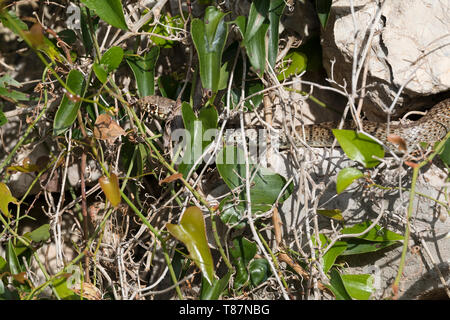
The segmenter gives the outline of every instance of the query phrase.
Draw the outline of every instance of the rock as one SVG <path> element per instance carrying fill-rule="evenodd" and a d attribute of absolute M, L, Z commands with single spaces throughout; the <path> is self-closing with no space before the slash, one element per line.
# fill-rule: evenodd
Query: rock
<path fill-rule="evenodd" d="M 373 84 L 366 90 L 365 111 L 368 118 L 386 120 L 386 113 L 379 107 L 389 107 L 401 86 L 406 83 L 399 101 L 402 107 L 395 110 L 397 115 L 411 109 L 425 105 L 430 107 L 439 100 L 443 100 L 444 96 L 439 96 L 432 100 L 425 97 L 442 93 L 450 89 L 450 48 L 448 35 L 450 31 L 450 21 L 448 17 L 449 7 L 448 3 L 430 0 L 399 0 L 397 1 L 384 1 L 380 19 L 375 23 L 375 31 L 367 64 L 368 68 L 367 84 Z M 355 40 L 354 35 L 354 24 L 349 0 L 340 0 L 332 3 L 329 20 L 322 37 L 323 47 L 323 65 L 331 77 L 331 61 L 335 59 L 333 74 L 336 81 L 340 84 L 345 80 L 350 91 Z M 373 1 L 354 1 L 354 17 L 359 30 L 356 39 L 358 59 L 370 33 L 370 28 L 381 5 Z M 362 75 L 361 71 L 358 85 L 360 86 Z"/>

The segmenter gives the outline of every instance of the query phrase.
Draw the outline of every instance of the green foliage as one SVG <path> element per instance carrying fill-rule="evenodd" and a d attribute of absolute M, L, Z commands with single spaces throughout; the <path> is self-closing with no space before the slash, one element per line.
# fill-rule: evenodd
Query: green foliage
<path fill-rule="evenodd" d="M 143 57 L 135 55 L 128 51 L 126 55 L 126 60 L 128 64 L 132 70 L 137 84 L 138 90 L 139 95 L 141 98 L 147 96 L 154 95 L 155 91 L 155 86 L 154 82 L 155 74 L 155 65 L 160 53 L 160 48 L 156 46 L 143 56 Z"/>
<path fill-rule="evenodd" d="M 109 24 L 115 27 L 121 29 L 126 30 L 128 29 L 123 12 L 122 5 L 120 0 L 81 0 L 82 3 L 86 5 L 89 9 L 93 10 L 101 19 L 105 21 Z"/>
<path fill-rule="evenodd" d="M 355 168 L 349 167 L 350 168 L 345 168 L 343 169 L 338 173 L 336 185 L 337 192 L 338 194 L 345 190 L 346 188 L 352 184 L 354 180 L 358 179 L 364 176 L 362 172 L 359 170 Z"/>
<path fill-rule="evenodd" d="M 78 111 L 81 105 L 81 101 L 80 96 L 82 97 L 85 86 L 85 80 L 83 74 L 79 71 L 74 69 L 70 71 L 67 77 L 66 83 L 67 87 L 71 89 L 78 97 L 73 96 L 69 98 L 68 93 L 65 94 L 56 113 L 53 125 L 53 135 L 60 135 L 70 128 L 76 119 Z"/>

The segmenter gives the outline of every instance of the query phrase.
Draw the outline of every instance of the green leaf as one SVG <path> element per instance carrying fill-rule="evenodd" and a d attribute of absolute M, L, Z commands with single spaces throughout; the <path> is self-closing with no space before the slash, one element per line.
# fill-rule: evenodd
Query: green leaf
<path fill-rule="evenodd" d="M 348 157 L 353 160 L 359 162 L 367 168 L 373 168 L 381 162 L 375 159 L 371 156 L 376 156 L 380 158 L 384 158 L 384 150 L 382 146 L 372 139 L 362 134 L 352 130 L 345 130 L 333 129 L 332 131 L 339 143 L 342 148 Z"/>
<path fill-rule="evenodd" d="M 254 257 L 257 251 L 257 247 L 255 243 L 246 239 L 245 237 L 239 236 L 233 240 L 233 246 L 230 250 L 230 253 L 233 259 L 233 263 L 236 267 L 236 273 L 234 281 L 234 288 L 237 289 L 243 286 L 248 282 L 249 278 L 249 274 L 247 268 L 249 263 Z"/>
<path fill-rule="evenodd" d="M 270 266 L 267 260 L 265 259 L 254 259 L 256 260 L 252 260 L 249 266 L 249 270 L 251 282 L 253 286 L 257 286 L 267 280 L 271 273 Z"/>
<path fill-rule="evenodd" d="M 270 4 L 270 0 L 262 0 L 258 1 L 252 2 L 248 16 L 248 20 L 247 27 L 245 31 L 245 37 L 244 35 L 245 44 L 248 45 L 248 42 L 252 40 L 252 39 L 260 30 L 266 19 L 268 12 Z M 267 26 L 268 28 L 268 23 Z M 265 37 L 265 32 L 264 35 Z"/>
<path fill-rule="evenodd" d="M 104 65 L 98 64 L 99 63 L 94 63 L 93 66 L 93 70 L 98 79 L 104 84 L 105 82 L 106 84 L 108 74 L 106 69 L 108 68 Z"/>
<path fill-rule="evenodd" d="M 232 196 L 224 198 L 220 203 L 219 206 L 220 217 L 221 221 L 227 225 L 237 229 L 243 229 L 246 225 L 245 221 L 242 219 L 246 209 L 245 205 L 241 202 L 236 204 Z"/>
<path fill-rule="evenodd" d="M 306 55 L 304 53 L 296 51 L 292 51 L 286 55 L 283 60 L 281 67 L 282 72 L 278 74 L 277 79 L 280 81 L 284 80 L 294 75 L 298 75 L 307 69 L 307 64 L 308 60 Z"/>
<path fill-rule="evenodd" d="M 221 12 L 213 6 L 211 6 L 206 9 L 204 21 L 197 19 L 193 19 L 191 23 L 191 35 L 199 57 L 200 66 L 200 75 L 203 87 L 211 90 L 217 93 L 220 82 L 221 60 L 223 51 L 228 33 L 228 26 L 223 19 L 226 14 Z"/>
<path fill-rule="evenodd" d="M 58 135 L 63 134 L 66 130 L 70 128 L 77 116 L 77 113 L 79 109 L 81 104 L 81 100 L 77 101 L 70 100 L 66 93 L 62 99 L 59 107 L 56 113 L 53 126 L 53 135 Z M 66 82 L 67 86 L 76 94 L 79 96 L 82 96 L 85 84 L 85 80 L 83 74 L 79 71 L 74 69 L 69 72 Z"/>
<path fill-rule="evenodd" d="M 67 286 L 69 280 L 65 277 L 57 277 L 52 281 L 52 285 L 55 290 L 60 298 L 60 299 L 65 300 L 79 300 L 82 298 L 78 295 Z"/>
<path fill-rule="evenodd" d="M 336 300 L 352 300 L 351 296 L 348 294 L 344 285 L 340 274 L 336 269 L 332 269 L 331 273 L 330 274 L 330 285 L 326 285 L 326 287 L 330 289 L 332 291 L 336 298 Z"/>
<path fill-rule="evenodd" d="M 28 26 L 21 20 L 18 18 L 14 11 L 3 11 L 1 15 L 0 16 L 0 20 L 4 27 L 8 28 L 9 29 L 15 33 L 16 35 L 20 37 L 20 35 L 19 30 L 24 31 L 28 30 Z M 15 25 L 17 25 L 18 29 L 11 23 L 10 23 L 6 17 L 6 16 L 10 16 L 8 17 L 15 22 Z"/>
<path fill-rule="evenodd" d="M 264 72 L 266 64 L 266 51 L 265 36 L 270 25 L 266 23 L 261 26 L 250 40 L 246 40 L 246 49 L 247 55 L 251 64 L 255 70 L 256 73 L 262 76 Z"/>
<path fill-rule="evenodd" d="M 12 239 L 9 239 L 7 246 L 6 255 L 6 259 L 8 262 L 9 270 L 12 275 L 16 275 L 22 272 L 23 271 L 18 258 L 15 251 L 15 247 L 13 244 Z"/>
<path fill-rule="evenodd" d="M 3 257 L 0 256 L 0 274 L 1 274 L 8 270 L 8 265 L 6 261 Z"/>
<path fill-rule="evenodd" d="M 339 256 L 345 251 L 347 247 L 347 243 L 343 241 L 336 241 L 336 242 L 326 253 L 323 257 L 324 264 L 323 266 L 323 270 L 326 274 L 329 271 L 334 264 L 338 256 Z"/>
<path fill-rule="evenodd" d="M 162 13 L 158 19 L 159 21 L 156 25 L 153 17 L 147 24 L 142 27 L 143 31 L 149 32 L 153 34 L 160 35 L 158 36 L 151 36 L 150 41 L 156 45 L 162 48 L 172 48 L 177 41 L 166 39 L 171 37 L 176 36 L 177 28 L 183 28 L 183 21 L 180 15 L 177 15 L 172 17 L 167 13 L 160 12 Z"/>
<path fill-rule="evenodd" d="M 190 138 L 186 147 L 183 157 L 177 170 L 186 178 L 194 163 L 199 159 L 203 152 L 212 141 L 214 136 L 210 140 L 205 138 L 205 134 L 208 130 L 217 128 L 218 120 L 218 114 L 216 109 L 212 106 L 210 106 L 201 110 L 197 119 L 191 106 L 187 102 L 182 102 L 182 116 L 185 128 L 189 134 Z"/>
<path fill-rule="evenodd" d="M 43 224 L 43 225 L 39 227 L 31 232 L 29 234 L 30 239 L 34 242 L 39 242 L 48 240 L 50 238 L 50 234 L 49 229 L 50 231 L 50 225 L 48 224 Z"/>
<path fill-rule="evenodd" d="M 202 277 L 202 285 L 200 293 L 200 300 L 218 300 L 223 292 L 226 288 L 232 273 L 230 270 L 225 276 L 220 279 L 214 279 L 213 281 L 213 285 L 210 285 L 205 277 Z"/>
<path fill-rule="evenodd" d="M 316 0 L 316 9 L 318 16 L 320 22 L 323 28 L 325 28 L 329 17 L 330 7 L 331 9 L 332 0 Z"/>
<path fill-rule="evenodd" d="M 317 213 L 322 215 L 339 221 L 343 221 L 342 212 L 341 210 L 337 209 L 327 210 L 323 210 L 319 209 L 318 211 L 317 209 Z"/>
<path fill-rule="evenodd" d="M 450 165 L 450 139 L 447 139 L 443 148 L 439 155 L 439 156 L 443 162 L 444 162 L 448 165 Z"/>
<path fill-rule="evenodd" d="M 376 225 L 364 235 L 356 238 L 372 241 L 378 242 L 389 241 L 395 241 L 404 240 L 404 237 L 401 235 L 393 232 L 389 230 L 385 229 L 378 225 Z M 371 224 L 370 220 L 365 222 L 361 223 L 348 228 L 344 228 L 341 232 L 343 234 L 357 234 L 362 232 L 368 228 Z"/>
<path fill-rule="evenodd" d="M 373 275 L 364 274 L 352 275 L 353 274 L 347 275 L 343 274 L 341 277 L 343 283 L 346 290 L 351 297 L 358 300 L 368 300 L 374 291 L 373 284 Z"/>
<path fill-rule="evenodd" d="M 128 64 L 132 70 L 136 80 L 138 88 L 139 97 L 141 98 L 147 96 L 154 95 L 155 91 L 154 79 L 155 77 L 155 65 L 157 60 L 159 56 L 160 51 L 159 47 L 155 46 L 147 53 L 142 57 L 135 55 L 131 55 L 130 56 L 131 52 L 127 52 L 126 60 Z"/>
<path fill-rule="evenodd" d="M 338 173 L 336 185 L 337 192 L 338 194 L 345 190 L 346 188 L 352 184 L 354 180 L 358 179 L 364 176 L 362 172 L 355 168 L 349 167 L 343 169 Z"/>
<path fill-rule="evenodd" d="M 121 2 L 120 0 L 82 0 L 80 1 L 90 9 L 96 12 L 101 19 L 105 21 L 109 24 L 119 29 L 128 30 L 128 28 L 125 20 Z"/>
<path fill-rule="evenodd" d="M 250 194 L 252 203 L 252 211 L 256 212 L 260 211 L 264 212 L 270 209 L 275 202 L 286 183 L 286 179 L 280 175 L 275 173 L 268 169 L 255 171 L 254 166 L 250 164 L 250 176 L 252 177 Z M 229 188 L 235 192 L 240 200 L 246 199 L 245 183 L 246 175 L 244 155 L 242 150 L 233 146 L 227 146 L 218 152 L 216 160 L 216 164 L 220 175 Z M 287 199 L 291 194 L 293 189 L 292 183 L 285 191 L 279 200 L 280 203 Z M 239 207 L 235 207 L 234 210 Z"/>
<path fill-rule="evenodd" d="M 214 277 L 214 268 L 213 261 L 206 237 L 205 225 L 202 211 L 196 207 L 188 207 L 181 217 L 180 223 L 176 225 L 176 224 L 167 223 L 166 227 L 172 236 L 184 243 L 190 253 L 190 257 L 200 269 L 203 275 L 211 286 L 213 285 Z"/>
<path fill-rule="evenodd" d="M 398 243 L 398 241 L 392 241 L 374 242 L 360 239 L 356 238 L 352 238 L 350 239 L 346 239 L 347 247 L 345 251 L 341 254 L 342 256 L 360 254 L 379 251 L 380 250 L 391 246 Z"/>
<path fill-rule="evenodd" d="M 11 202 L 17 204 L 18 204 L 18 202 L 16 198 L 12 196 L 12 195 L 8 187 L 5 183 L 1 182 L 0 183 L 0 210 L 7 218 L 11 217 L 11 216 L 8 209 L 8 204 Z"/>
<path fill-rule="evenodd" d="M 0 126 L 2 126 L 8 122 L 8 121 L 5 115 L 1 109 L 0 110 Z"/>
<path fill-rule="evenodd" d="M 120 47 L 114 46 L 106 51 L 103 55 L 100 60 L 100 64 L 106 65 L 107 67 L 106 72 L 109 73 L 114 70 L 118 68 L 123 59 L 124 53 L 123 49 Z"/>
<path fill-rule="evenodd" d="M 269 63 L 272 69 L 275 65 L 278 54 L 279 30 L 279 26 L 280 18 L 282 14 L 285 7 L 285 0 L 274 0 L 270 2 L 269 15 L 268 15 L 270 23 L 269 24 L 269 29 L 268 52 L 268 59 Z"/>

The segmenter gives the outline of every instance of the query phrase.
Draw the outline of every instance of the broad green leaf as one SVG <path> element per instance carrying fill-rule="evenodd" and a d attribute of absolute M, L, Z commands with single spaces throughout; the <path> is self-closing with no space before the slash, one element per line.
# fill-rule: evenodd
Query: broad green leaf
<path fill-rule="evenodd" d="M 127 52 L 126 60 L 128 64 L 132 70 L 136 80 L 138 88 L 139 97 L 141 98 L 147 96 L 154 95 L 155 91 L 154 79 L 155 77 L 155 65 L 157 60 L 159 56 L 160 51 L 159 47 L 155 46 L 147 53 L 142 57 L 135 55 L 131 55 L 130 52 Z"/>
<path fill-rule="evenodd" d="M 183 213 L 179 224 L 166 223 L 166 227 L 172 236 L 185 244 L 190 254 L 190 258 L 195 262 L 210 285 L 213 285 L 214 277 L 214 268 L 212 256 L 207 242 L 204 219 L 202 211 L 196 207 L 189 207 Z"/>
<path fill-rule="evenodd" d="M 231 278 L 232 273 L 230 270 L 225 276 L 220 279 L 214 279 L 213 281 L 213 285 L 210 285 L 205 277 L 202 277 L 202 285 L 200 293 L 200 300 L 218 300 L 226 288 L 229 282 L 230 276 Z"/>
<path fill-rule="evenodd" d="M 255 243 L 248 240 L 241 236 L 233 239 L 233 246 L 230 250 L 230 253 L 233 259 L 233 263 L 236 267 L 236 273 L 234 281 L 234 288 L 238 289 L 247 283 L 249 279 L 249 274 L 247 270 L 247 267 L 249 263 L 254 257 L 257 251 L 257 247 Z"/>
<path fill-rule="evenodd" d="M 374 242 L 360 239 L 356 238 L 352 238 L 350 239 L 346 239 L 347 247 L 345 251 L 341 253 L 342 256 L 358 254 L 362 254 L 370 252 L 374 252 L 391 246 L 400 242 L 396 241 L 392 241 Z"/>
<path fill-rule="evenodd" d="M 269 210 L 276 200 L 286 183 L 286 179 L 280 175 L 275 173 L 268 169 L 255 171 L 254 165 L 250 165 L 250 177 L 252 177 L 250 194 L 252 203 L 252 212 L 262 211 L 263 212 Z M 224 181 L 231 190 L 234 190 L 234 194 L 237 194 L 240 200 L 246 199 L 245 183 L 246 175 L 244 155 L 242 150 L 233 146 L 226 146 L 217 154 L 216 163 L 219 173 Z M 293 185 L 291 184 L 279 199 L 280 203 L 287 199 L 290 195 L 292 191 Z M 243 206 L 245 207 L 245 203 L 242 203 Z M 237 206 L 232 210 L 236 210 Z"/>
<path fill-rule="evenodd" d="M 91 35 L 91 31 L 88 25 L 88 21 L 87 8 L 81 5 L 80 10 L 80 23 L 82 39 L 84 47 L 85 52 L 89 54 L 91 53 L 93 48 L 93 44 L 92 39 L 95 35 Z M 99 18 L 95 19 L 91 16 L 91 21 L 93 25 L 93 32 L 95 33 L 98 26 Z"/>
<path fill-rule="evenodd" d="M 342 211 L 338 209 L 326 210 L 320 209 L 316 211 L 318 212 L 317 213 L 322 215 L 336 220 L 341 221 L 343 220 L 342 213 Z"/>
<path fill-rule="evenodd" d="M 197 19 L 193 19 L 191 25 L 191 35 L 199 57 L 200 77 L 204 88 L 217 92 L 219 87 L 220 82 L 221 60 L 223 51 L 228 33 L 228 26 L 223 19 L 226 14 L 221 12 L 213 6 L 211 6 L 206 9 L 204 21 Z"/>
<path fill-rule="evenodd" d="M 50 231 L 50 225 L 48 224 L 43 224 L 43 225 L 39 227 L 31 232 L 29 234 L 30 239 L 34 242 L 39 242 L 48 240 L 50 238 L 50 234 L 49 229 Z"/>
<path fill-rule="evenodd" d="M 344 252 L 347 246 L 346 242 L 341 241 L 337 241 L 325 254 L 322 258 L 323 258 L 323 269 L 326 274 L 329 270 L 330 270 L 338 256 L 343 252 Z M 319 234 L 320 240 L 321 249 L 325 249 L 331 242 L 329 238 L 325 235 L 323 234 Z M 318 245 L 315 240 L 315 238 L 313 235 L 312 240 L 314 245 Z M 319 254 L 319 252 L 316 253 Z"/>
<path fill-rule="evenodd" d="M 279 30 L 279 24 L 281 16 L 285 7 L 285 0 L 274 0 L 270 1 L 270 5 L 268 17 L 269 19 L 269 24 L 268 55 L 268 59 L 269 63 L 272 69 L 275 65 L 278 54 Z"/>
<path fill-rule="evenodd" d="M 68 287 L 68 278 L 64 277 L 57 277 L 52 281 L 52 285 L 55 290 L 60 298 L 60 299 L 65 300 L 79 300 L 82 298 L 78 295 Z"/>
<path fill-rule="evenodd" d="M 372 139 L 362 134 L 352 130 L 345 130 L 333 129 L 332 131 L 339 143 L 343 150 L 349 158 L 355 161 L 359 162 L 367 168 L 373 168 L 381 162 L 375 159 L 371 156 L 376 156 L 380 158 L 384 157 L 384 148 Z"/>
<path fill-rule="evenodd" d="M 326 285 L 326 288 L 327 287 L 332 291 L 336 298 L 336 300 L 352 300 L 351 296 L 348 294 L 344 285 L 340 274 L 336 269 L 332 269 L 330 275 L 330 285 Z"/>
<path fill-rule="evenodd" d="M 81 100 L 71 100 L 66 93 L 62 99 L 59 107 L 56 113 L 53 125 L 53 135 L 58 135 L 62 134 L 71 127 L 73 123 L 76 119 L 78 110 L 79 110 L 81 104 Z M 67 86 L 76 94 L 79 96 L 82 96 L 85 84 L 85 80 L 83 74 L 79 71 L 74 69 L 69 72 L 66 82 Z"/>
<path fill-rule="evenodd" d="M 373 276 L 366 274 L 357 274 L 355 275 L 351 274 L 344 274 L 340 276 L 347 292 L 352 298 L 359 300 L 368 300 L 374 291 L 373 284 Z"/>
<path fill-rule="evenodd" d="M 15 251 L 15 247 L 13 244 L 12 239 L 9 239 L 7 246 L 6 255 L 6 259 L 8 262 L 9 270 L 11 274 L 16 275 L 26 270 L 23 270 Z"/>
<path fill-rule="evenodd" d="M 4 27 L 8 28 L 20 37 L 20 35 L 19 30 L 23 31 L 28 30 L 28 26 L 21 20 L 18 18 L 14 11 L 3 11 L 1 15 L 0 16 L 0 20 Z M 7 15 L 11 20 L 15 22 L 15 24 L 10 23 L 6 17 Z M 18 28 L 15 27 L 17 26 Z"/>
<path fill-rule="evenodd" d="M 18 202 L 16 198 L 12 196 L 12 195 L 8 187 L 5 183 L 1 182 L 0 183 L 0 209 L 3 214 L 7 217 L 11 217 L 11 216 L 8 209 L 8 204 L 11 202 L 17 204 L 18 204 Z"/>
<path fill-rule="evenodd" d="M 280 81 L 284 80 L 294 75 L 297 75 L 303 72 L 307 67 L 307 58 L 305 54 L 301 52 L 296 51 L 292 51 L 286 55 L 283 60 L 281 67 L 282 72 L 278 74 L 277 79 Z"/>
<path fill-rule="evenodd" d="M 325 28 L 328 20 L 331 6 L 332 2 L 332 0 L 316 0 L 316 9 L 318 16 L 320 22 L 323 28 Z"/>
<path fill-rule="evenodd" d="M 93 69 L 97 77 L 102 83 L 106 83 L 109 73 L 118 68 L 118 67 L 122 61 L 124 53 L 122 48 L 115 46 L 106 51 L 101 58 L 99 63 L 94 63 Z"/>
<path fill-rule="evenodd" d="M 378 242 L 389 241 L 395 241 L 404 240 L 404 237 L 401 235 L 393 232 L 389 230 L 385 229 L 378 225 L 376 225 L 364 235 L 356 238 L 372 241 Z M 372 224 L 369 220 L 365 222 L 361 223 L 348 228 L 344 228 L 341 232 L 343 234 L 357 234 L 362 232 L 368 228 Z"/>
<path fill-rule="evenodd" d="M 347 243 L 343 241 L 336 241 L 336 243 L 327 251 L 323 257 L 323 263 L 324 261 L 323 270 L 326 274 L 331 268 L 334 264 L 338 256 L 339 256 L 345 251 L 347 247 Z"/>
<path fill-rule="evenodd" d="M 122 5 L 120 0 L 82 0 L 80 1 L 90 9 L 96 12 L 100 18 L 109 24 L 119 29 L 128 30 L 128 29 L 123 12 Z"/>
<path fill-rule="evenodd" d="M 180 15 L 178 15 L 171 17 L 169 14 L 161 12 L 159 19 L 158 17 L 159 23 L 155 24 L 154 17 L 145 25 L 144 25 L 142 29 L 147 32 L 149 32 L 160 36 L 151 36 L 150 38 L 151 42 L 158 46 L 162 48 L 172 48 L 176 42 L 173 40 L 166 39 L 172 36 L 176 36 L 177 28 L 183 28 L 183 21 Z M 142 14 L 145 14 L 146 9 Z"/>
<path fill-rule="evenodd" d="M 343 169 L 338 173 L 336 185 L 337 192 L 338 194 L 345 190 L 346 188 L 352 184 L 354 180 L 358 179 L 364 176 L 362 172 L 355 168 L 349 167 Z"/>
<path fill-rule="evenodd" d="M 265 23 L 260 27 L 251 39 L 246 41 L 246 49 L 247 55 L 251 64 L 255 70 L 256 73 L 262 76 L 264 72 L 266 64 L 266 49 L 265 36 L 269 27 L 269 23 Z"/>
<path fill-rule="evenodd" d="M 114 70 L 117 69 L 122 61 L 124 54 L 124 50 L 120 47 L 114 46 L 107 50 L 103 55 L 100 60 L 100 64 L 106 65 L 107 67 L 106 72 L 109 73 Z"/>
<path fill-rule="evenodd" d="M 440 153 L 439 155 L 442 161 L 446 163 L 448 165 L 450 165 L 450 139 L 446 139 L 448 140 L 446 141 L 444 147 Z"/>
<path fill-rule="evenodd" d="M 270 0 L 261 0 L 259 1 L 252 2 L 248 16 L 248 21 L 244 36 L 245 44 L 248 45 L 248 42 L 252 40 L 252 39 L 260 30 L 262 26 L 265 21 L 269 10 Z M 266 30 L 267 32 L 267 27 Z M 265 37 L 265 32 L 264 35 Z"/>
<path fill-rule="evenodd" d="M 265 259 L 256 259 L 251 261 L 248 269 L 249 269 L 250 276 L 251 282 L 253 286 L 257 286 L 267 280 L 271 273 L 270 266 L 267 260 Z"/>
<path fill-rule="evenodd" d="M 186 148 L 181 162 L 177 170 L 186 178 L 188 173 L 210 143 L 214 140 L 215 136 L 209 137 L 212 139 L 206 139 L 205 134 L 208 130 L 217 128 L 218 120 L 218 114 L 216 109 L 212 106 L 210 106 L 201 110 L 197 119 L 191 106 L 187 102 L 182 102 L 182 116 L 185 128 L 189 134 L 190 140 Z"/>
<path fill-rule="evenodd" d="M 246 208 L 245 203 L 241 202 L 236 204 L 232 196 L 224 198 L 220 203 L 219 206 L 220 218 L 222 222 L 237 229 L 241 229 L 246 226 L 246 222 L 242 218 L 245 213 Z"/>

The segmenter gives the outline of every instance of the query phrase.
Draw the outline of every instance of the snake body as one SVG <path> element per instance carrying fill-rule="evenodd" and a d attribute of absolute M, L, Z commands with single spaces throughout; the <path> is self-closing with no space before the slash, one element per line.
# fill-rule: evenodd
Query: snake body
<path fill-rule="evenodd" d="M 429 110 L 427 114 L 418 120 L 405 123 L 400 123 L 390 124 L 389 129 L 386 123 L 373 122 L 369 121 L 362 121 L 362 127 L 364 131 L 384 143 L 391 145 L 388 141 L 387 136 L 394 135 L 401 137 L 404 141 L 408 149 L 420 142 L 432 143 L 442 140 L 450 130 L 450 98 L 439 103 Z M 339 123 L 331 122 L 325 122 L 316 124 L 300 126 L 295 127 L 296 132 L 301 139 L 309 145 L 313 147 L 327 147 L 331 146 L 334 140 L 332 129 L 338 128 Z M 354 121 L 345 121 L 342 129 L 350 129 L 355 130 L 357 127 Z M 302 145 L 299 139 L 294 137 L 294 141 L 296 145 Z"/>
<path fill-rule="evenodd" d="M 405 142 L 407 150 L 420 142 L 431 143 L 442 140 L 450 130 L 450 98 L 437 104 L 427 112 L 428 113 L 417 121 L 411 121 L 407 123 L 391 123 L 389 126 L 385 123 L 366 121 L 362 121 L 362 127 L 364 131 L 390 147 L 396 147 L 388 141 L 388 136 L 393 135 L 399 136 Z M 296 133 L 291 136 L 296 146 L 304 146 L 303 142 L 312 147 L 331 147 L 335 138 L 331 130 L 339 127 L 339 123 L 333 122 L 325 122 L 316 124 L 299 126 L 295 128 Z M 155 96 L 148 96 L 137 101 L 136 105 L 144 111 L 162 120 L 170 118 L 170 116 L 180 112 L 180 104 L 173 100 L 166 98 Z M 354 121 L 345 121 L 342 129 L 348 129 L 355 130 L 357 127 Z M 281 136 L 281 147 L 287 146 L 287 139 Z"/>

